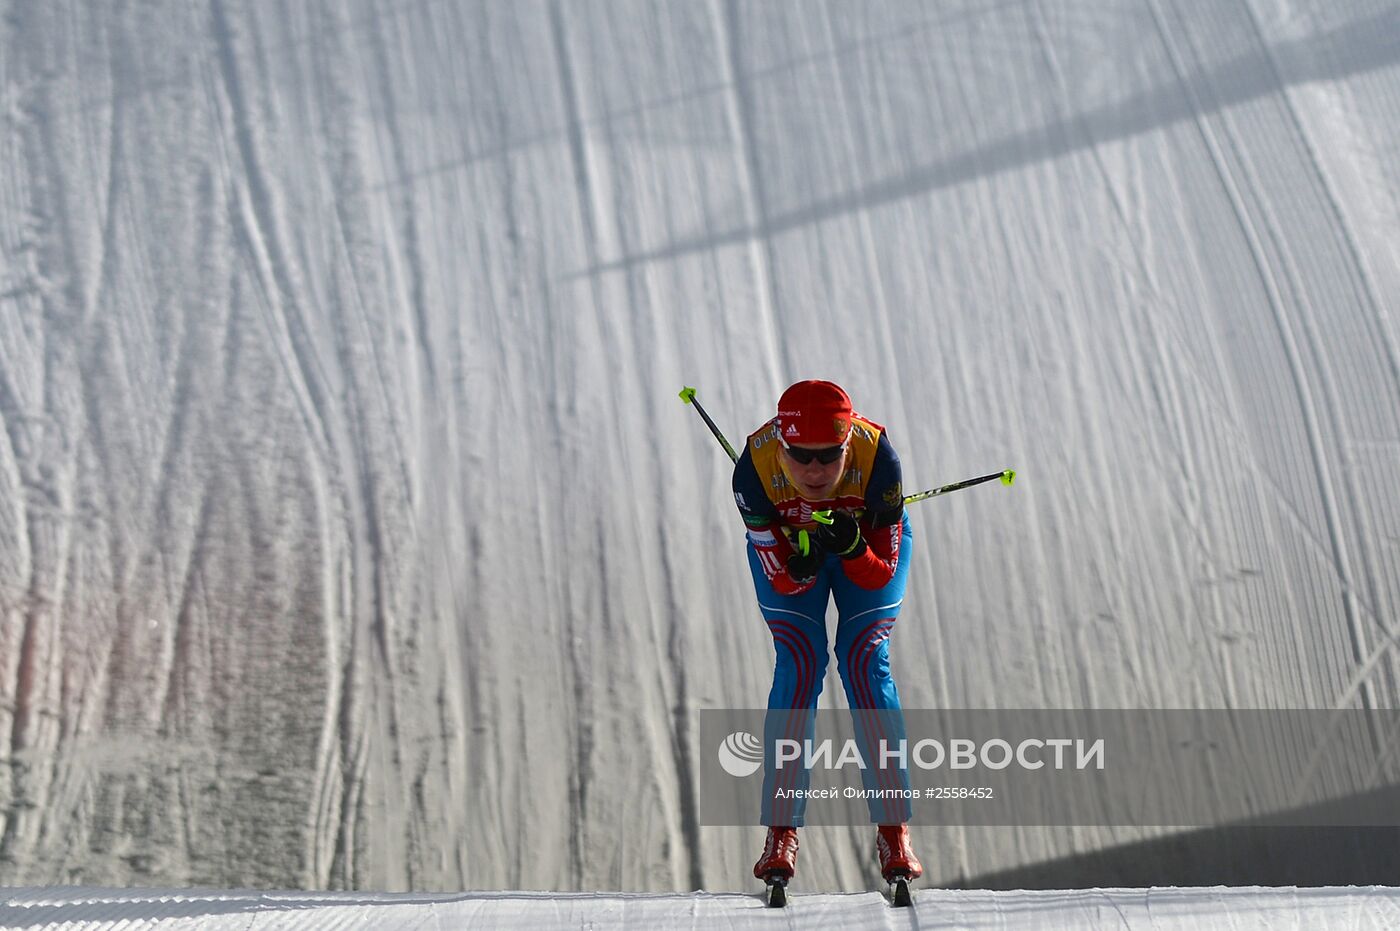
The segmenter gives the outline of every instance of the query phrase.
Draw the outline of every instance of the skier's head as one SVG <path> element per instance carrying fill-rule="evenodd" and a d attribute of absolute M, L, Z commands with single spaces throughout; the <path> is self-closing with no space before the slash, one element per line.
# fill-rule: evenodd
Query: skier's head
<path fill-rule="evenodd" d="M 795 383 L 784 391 L 778 402 L 778 418 L 781 438 L 785 446 L 814 444 L 828 446 L 844 444 L 849 434 L 852 410 L 850 398 L 842 388 L 832 382 L 819 380 L 806 380 Z"/>
<path fill-rule="evenodd" d="M 851 401 L 845 391 L 829 381 L 807 380 L 792 385 L 782 395 L 778 404 L 778 426 L 785 469 L 803 495 L 815 498 L 828 496 L 844 471 L 852 413 Z"/>

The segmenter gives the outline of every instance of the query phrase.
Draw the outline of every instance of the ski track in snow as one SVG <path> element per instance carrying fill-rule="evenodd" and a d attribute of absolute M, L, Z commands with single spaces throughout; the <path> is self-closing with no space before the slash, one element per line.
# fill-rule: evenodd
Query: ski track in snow
<path fill-rule="evenodd" d="M 868 5 L 428 0 L 93 5 L 59 0 L 0 8 L 0 883 L 445 890 L 493 888 L 672 890 L 744 888 L 760 833 L 700 825 L 697 712 L 765 700 L 772 649 L 753 602 L 724 456 L 674 394 L 693 384 L 734 444 L 761 423 L 790 380 L 833 376 L 892 434 L 913 489 L 1013 465 L 1021 481 L 917 505 L 909 596 L 894 637 L 893 663 L 907 707 L 1394 707 L 1400 694 L 1400 161 L 1400 7 L 1391 0 L 1174 0 Z M 934 886 L 1161 834 L 1160 830 L 917 828 Z M 867 889 L 872 876 L 869 830 L 811 831 L 801 874 L 810 889 Z M 834 668 L 821 702 L 844 703 Z"/>

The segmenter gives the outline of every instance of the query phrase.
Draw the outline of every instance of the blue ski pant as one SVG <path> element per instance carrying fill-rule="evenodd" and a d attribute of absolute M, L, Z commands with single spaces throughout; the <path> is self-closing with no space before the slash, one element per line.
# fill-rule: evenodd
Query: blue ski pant
<path fill-rule="evenodd" d="M 777 766 L 776 748 L 779 738 L 801 741 L 815 739 L 815 709 L 828 664 L 830 647 L 825 619 L 828 601 L 834 599 L 838 613 L 835 642 L 838 669 L 851 711 L 857 747 L 866 765 L 861 776 L 866 791 L 901 790 L 897 798 L 866 797 L 872 822 L 884 824 L 909 822 L 911 815 L 907 766 L 898 765 L 898 756 L 885 761 L 880 754 L 881 740 L 893 752 L 905 738 L 904 719 L 889 662 L 889 639 L 903 601 L 913 538 L 905 515 L 898 564 L 891 581 L 877 591 L 861 588 L 845 576 L 840 558 L 828 556 L 812 589 L 797 595 L 780 595 L 769 583 L 752 544 L 748 544 L 748 558 L 760 609 L 773 638 L 777 659 L 765 717 L 762 825 L 804 825 L 810 773 L 800 759 Z"/>

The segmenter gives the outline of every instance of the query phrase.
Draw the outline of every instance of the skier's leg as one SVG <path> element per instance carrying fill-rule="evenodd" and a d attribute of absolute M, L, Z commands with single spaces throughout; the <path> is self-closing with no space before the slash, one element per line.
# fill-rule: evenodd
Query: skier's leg
<path fill-rule="evenodd" d="M 759 606 L 773 639 L 776 653 L 774 676 L 768 699 L 764 738 L 764 781 L 761 824 L 802 826 L 805 815 L 803 792 L 808 786 L 809 774 L 799 760 L 777 768 L 775 749 L 778 739 L 802 741 L 813 738 L 817 700 L 822 687 L 829 654 L 825 625 L 825 612 L 830 593 L 830 573 L 822 572 L 813 588 L 799 596 L 784 595 L 775 591 L 767 580 L 752 544 L 748 545 L 748 555 Z"/>
<path fill-rule="evenodd" d="M 833 593 L 840 616 L 836 636 L 837 663 L 852 715 L 858 747 L 868 764 L 862 776 L 867 790 L 901 790 L 901 796 L 910 788 L 906 757 L 894 755 L 905 743 L 905 727 L 897 687 L 890 668 L 889 641 L 904 595 L 913 541 L 906 514 L 899 563 L 890 582 L 879 590 L 861 589 L 839 572 L 833 575 Z M 869 808 L 872 821 L 881 824 L 900 824 L 909 820 L 913 808 L 907 798 L 884 798 L 870 797 Z"/>

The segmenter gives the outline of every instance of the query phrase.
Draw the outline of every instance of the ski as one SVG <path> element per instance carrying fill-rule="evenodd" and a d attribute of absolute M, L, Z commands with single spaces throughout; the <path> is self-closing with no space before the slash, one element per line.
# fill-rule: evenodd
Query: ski
<path fill-rule="evenodd" d="M 785 908 L 788 903 L 787 887 L 790 878 L 780 873 L 773 873 L 768 875 L 765 881 L 764 902 L 767 907 L 776 908 Z M 892 874 L 888 880 L 887 895 L 893 907 L 912 907 L 913 899 L 908 877 L 903 874 Z"/>
<path fill-rule="evenodd" d="M 770 873 L 765 880 L 766 884 L 764 897 L 766 906 L 776 908 L 784 908 L 787 904 L 787 894 L 786 890 L 789 877 L 780 873 Z"/>
<path fill-rule="evenodd" d="M 912 907 L 912 896 L 909 886 L 909 879 L 907 875 L 900 873 L 894 873 L 888 879 L 888 892 L 892 905 L 896 907 Z"/>

